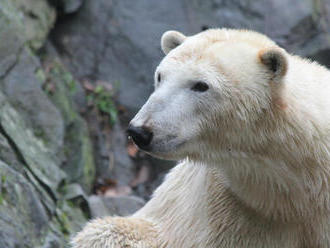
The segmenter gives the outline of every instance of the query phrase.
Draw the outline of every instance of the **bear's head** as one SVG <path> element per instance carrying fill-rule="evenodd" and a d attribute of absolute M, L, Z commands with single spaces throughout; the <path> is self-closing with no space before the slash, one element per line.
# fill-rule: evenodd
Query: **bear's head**
<path fill-rule="evenodd" d="M 263 133 L 271 130 L 273 124 L 270 120 L 276 115 L 276 109 L 285 109 L 286 105 L 282 98 L 284 86 L 283 82 L 287 71 L 287 56 L 286 52 L 265 36 L 251 31 L 222 29 L 211 29 L 193 36 L 188 37 L 176 31 L 169 31 L 164 33 L 161 40 L 162 50 L 166 55 L 155 72 L 155 91 L 131 122 L 128 132 L 138 146 L 152 155 L 167 159 L 181 159 L 188 157 L 204 160 L 208 157 L 229 152 L 245 152 L 263 145 L 269 137 Z"/>

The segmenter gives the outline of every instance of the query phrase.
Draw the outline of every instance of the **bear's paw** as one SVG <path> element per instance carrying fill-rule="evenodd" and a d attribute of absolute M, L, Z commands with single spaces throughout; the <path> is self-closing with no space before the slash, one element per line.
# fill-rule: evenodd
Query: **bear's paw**
<path fill-rule="evenodd" d="M 158 247 L 156 243 L 156 231 L 152 223 L 142 219 L 134 218 L 112 217 L 107 217 L 102 219 L 96 219 L 88 223 L 81 232 L 78 233 L 71 241 L 72 248 L 154 248 Z"/>

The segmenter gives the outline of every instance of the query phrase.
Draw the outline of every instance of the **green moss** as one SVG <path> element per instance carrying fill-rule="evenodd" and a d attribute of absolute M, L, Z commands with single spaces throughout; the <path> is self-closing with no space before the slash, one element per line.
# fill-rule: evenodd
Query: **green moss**
<path fill-rule="evenodd" d="M 56 84 L 56 88 L 55 89 L 56 91 L 54 95 L 53 94 L 53 99 L 55 102 L 55 103 L 60 110 L 63 116 L 65 121 L 67 124 L 71 123 L 76 119 L 78 115 L 74 108 L 73 109 L 72 103 L 70 99 L 66 94 L 66 87 L 65 89 L 62 85 Z"/>
<path fill-rule="evenodd" d="M 6 195 L 7 195 L 7 191 L 5 187 L 5 184 L 7 179 L 5 174 L 2 174 L 1 176 L 0 187 L 1 185 L 0 192 L 0 205 L 2 205 L 4 203 Z"/>
<path fill-rule="evenodd" d="M 68 88 L 70 93 L 73 94 L 76 92 L 77 88 L 76 84 L 77 84 L 72 75 L 72 74 L 67 71 L 64 71 L 63 74 L 63 79 L 66 84 Z"/>
<path fill-rule="evenodd" d="M 59 218 L 61 225 L 61 229 L 62 233 L 66 234 L 66 235 L 70 234 L 70 227 L 69 223 L 70 223 L 66 214 L 67 213 L 62 212 L 62 213 Z"/>
<path fill-rule="evenodd" d="M 92 185 L 93 182 L 95 177 L 95 165 L 94 160 L 92 147 L 90 142 L 89 137 L 85 136 L 83 137 L 82 138 L 82 157 L 83 155 L 82 161 L 84 162 L 83 167 L 83 171 L 84 177 L 86 181 L 86 185 Z"/>
<path fill-rule="evenodd" d="M 1 190 L 0 193 L 0 205 L 2 205 L 4 203 L 4 199 L 5 195 Z"/>
<path fill-rule="evenodd" d="M 41 128 L 37 128 L 33 130 L 34 134 L 36 137 L 42 139 L 45 143 L 46 141 L 46 135 L 44 131 L 45 130 L 39 129 Z"/>
<path fill-rule="evenodd" d="M 95 88 L 93 95 L 89 95 L 89 100 L 92 101 L 97 108 L 101 113 L 106 114 L 109 116 L 109 122 L 112 126 L 117 120 L 118 116 L 117 109 L 113 100 L 113 92 L 107 91 L 103 86 L 99 85 Z"/>
<path fill-rule="evenodd" d="M 56 210 L 56 218 L 59 225 L 58 225 L 60 230 L 66 238 L 69 238 L 69 236 L 78 231 L 82 229 L 83 225 L 86 223 L 87 219 L 82 211 L 79 206 L 75 202 L 66 200 L 60 200 L 57 205 L 58 206 Z"/>
<path fill-rule="evenodd" d="M 77 88 L 77 83 L 71 73 L 65 69 L 63 65 L 57 61 L 56 61 L 52 64 L 51 73 L 55 78 L 59 79 L 64 82 L 65 85 L 71 94 L 73 94 L 76 92 Z"/>
<path fill-rule="evenodd" d="M 73 182 L 79 182 L 88 193 L 95 177 L 95 166 L 92 147 L 87 127 L 85 122 L 79 117 L 75 121 L 67 130 L 65 136 L 65 141 L 64 152 L 67 162 L 72 166 L 64 168 L 69 176 L 69 180 Z"/>
<path fill-rule="evenodd" d="M 72 99 L 79 86 L 70 72 L 68 72 L 64 66 L 57 60 L 54 58 L 48 66 L 50 69 L 46 76 L 47 77 L 46 82 L 51 85 L 52 90 L 49 94 L 49 96 L 52 101 L 60 111 L 66 126 L 65 132 L 64 145 L 62 151 L 69 165 L 63 168 L 67 174 L 69 182 L 79 182 L 87 192 L 89 190 L 94 180 L 95 172 L 95 167 L 92 148 L 88 131 L 86 124 L 77 111 L 73 99 Z M 48 88 L 43 87 L 45 91 Z"/>
<path fill-rule="evenodd" d="M 6 183 L 6 176 L 4 173 L 1 177 L 1 183 L 2 185 Z"/>
<path fill-rule="evenodd" d="M 74 107 L 72 102 L 71 97 L 77 89 L 76 82 L 73 78 L 72 74 L 67 71 L 58 61 L 54 61 L 51 66 L 51 69 L 48 78 L 49 84 L 51 84 L 51 88 L 53 88 L 54 92 L 51 92 L 50 97 L 54 101 L 55 105 L 59 108 L 67 124 L 72 122 L 76 119 L 78 115 Z M 46 92 L 48 87 L 45 87 Z"/>
<path fill-rule="evenodd" d="M 0 205 L 4 205 L 5 201 L 5 197 L 6 195 L 4 193 L 0 192 Z"/>
<path fill-rule="evenodd" d="M 40 82 L 40 83 L 44 83 L 46 80 L 46 76 L 44 72 L 40 67 L 35 73 L 35 74 L 37 78 Z"/>
<path fill-rule="evenodd" d="M 70 226 L 70 222 L 66 212 L 64 210 L 63 212 L 64 203 L 66 203 L 62 200 L 60 200 L 57 205 L 58 205 L 56 211 L 56 216 L 59 223 L 60 231 L 66 236 L 68 236 L 70 234 L 71 230 Z"/>

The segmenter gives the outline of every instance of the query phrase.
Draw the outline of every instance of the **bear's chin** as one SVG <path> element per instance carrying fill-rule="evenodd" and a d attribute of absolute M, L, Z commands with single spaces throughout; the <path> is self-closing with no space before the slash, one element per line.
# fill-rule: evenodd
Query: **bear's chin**
<path fill-rule="evenodd" d="M 175 153 L 169 153 L 153 152 L 149 152 L 145 151 L 145 152 L 153 157 L 160 159 L 174 161 L 178 161 L 183 159 L 187 156 L 177 154 Z"/>
<path fill-rule="evenodd" d="M 186 155 L 184 151 L 185 142 L 178 142 L 162 143 L 161 142 L 157 143 L 151 144 L 147 147 L 139 147 L 141 150 L 152 156 L 160 159 L 169 160 L 174 160 L 176 161 L 181 160 L 187 157 L 187 153 Z"/>

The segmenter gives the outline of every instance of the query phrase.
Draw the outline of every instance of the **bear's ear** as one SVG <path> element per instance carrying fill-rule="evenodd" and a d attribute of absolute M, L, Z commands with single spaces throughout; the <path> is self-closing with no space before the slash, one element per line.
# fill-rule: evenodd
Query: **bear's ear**
<path fill-rule="evenodd" d="M 186 38 L 186 36 L 181 33 L 177 31 L 167 31 L 162 35 L 161 42 L 161 47 L 166 56 L 170 51 L 178 46 L 183 43 L 183 42 Z"/>
<path fill-rule="evenodd" d="M 279 79 L 283 77 L 286 74 L 288 65 L 287 64 L 287 59 L 283 51 L 282 52 L 280 48 L 269 48 L 259 51 L 259 58 L 261 62 L 267 69 L 271 74 L 273 80 Z"/>

